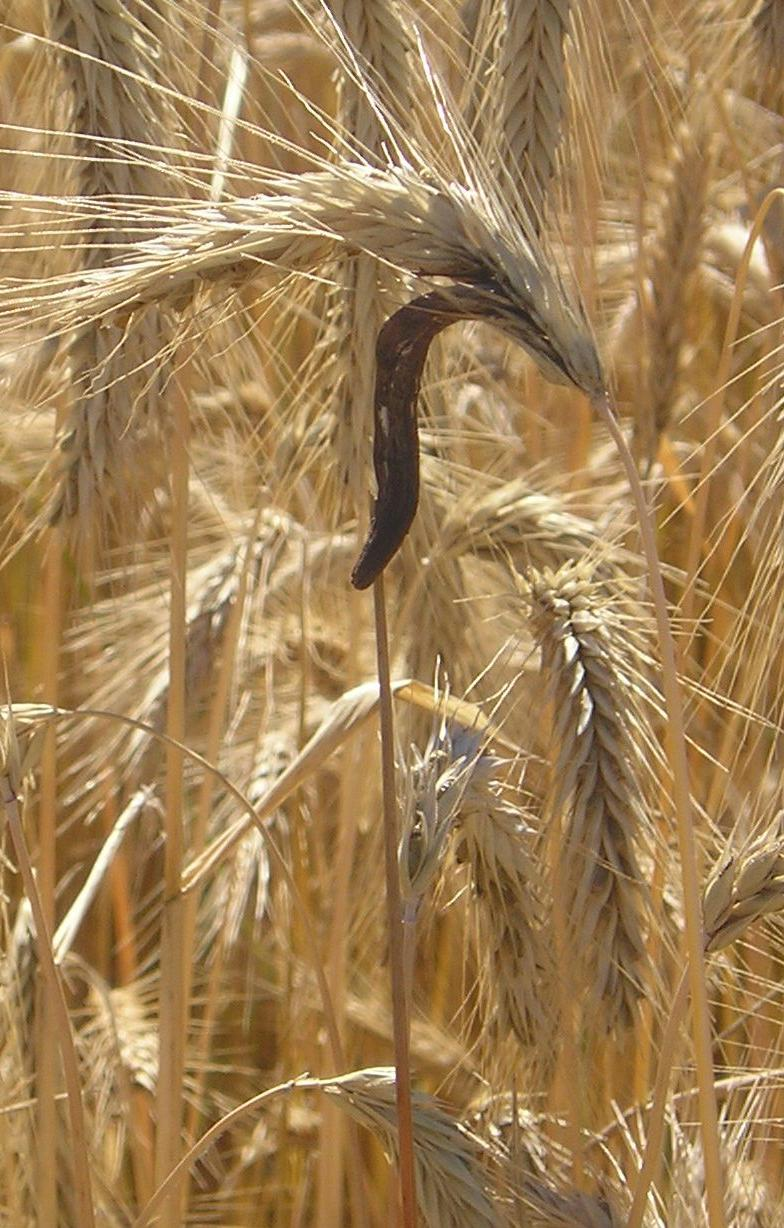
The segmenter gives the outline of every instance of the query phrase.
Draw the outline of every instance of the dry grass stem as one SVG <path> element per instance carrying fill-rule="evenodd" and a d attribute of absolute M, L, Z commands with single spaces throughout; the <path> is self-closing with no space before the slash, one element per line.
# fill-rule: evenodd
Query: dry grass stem
<path fill-rule="evenodd" d="M 386 608 L 383 577 L 378 577 L 373 586 L 379 696 L 379 720 L 381 741 L 384 850 L 387 926 L 389 947 L 391 1006 L 395 1060 L 395 1093 L 400 1205 L 403 1228 L 416 1228 L 414 1148 L 410 1053 L 410 1006 L 407 996 L 403 924 L 404 920 L 398 872 L 398 845 L 400 825 L 395 784 L 394 748 L 395 739 Z"/>
<path fill-rule="evenodd" d="M 117 820 L 109 836 L 104 843 L 76 899 L 53 935 L 53 954 L 56 963 L 60 964 L 71 948 L 81 925 L 130 826 L 136 821 L 140 814 L 153 800 L 150 789 L 142 788 L 135 793 Z"/>

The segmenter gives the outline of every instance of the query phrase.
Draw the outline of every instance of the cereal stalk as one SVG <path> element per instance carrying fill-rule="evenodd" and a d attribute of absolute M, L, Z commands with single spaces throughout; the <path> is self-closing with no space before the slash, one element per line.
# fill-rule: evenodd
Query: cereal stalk
<path fill-rule="evenodd" d="M 398 874 L 398 812 L 395 779 L 394 750 L 394 729 L 383 575 L 374 584 L 374 610 L 375 614 L 381 737 L 386 897 L 395 1057 L 395 1090 L 397 1110 L 397 1142 L 400 1200 L 404 1228 L 416 1228 L 416 1205 L 410 1058 L 410 1024 L 405 987 L 405 966 L 400 886 Z"/>

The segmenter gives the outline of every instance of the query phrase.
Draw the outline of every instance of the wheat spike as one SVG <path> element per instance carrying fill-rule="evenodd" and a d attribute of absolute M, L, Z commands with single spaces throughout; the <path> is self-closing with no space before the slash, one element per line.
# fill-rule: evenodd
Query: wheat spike
<path fill-rule="evenodd" d="M 622 1228 L 623 1222 L 619 1209 L 624 1200 L 620 1192 L 610 1188 L 606 1177 L 590 1166 L 584 1177 L 584 1184 L 602 1193 L 589 1193 L 574 1189 L 571 1180 L 569 1152 L 553 1133 L 554 1121 L 549 1115 L 536 1114 L 525 1107 L 526 1098 L 507 1094 L 493 1097 L 481 1104 L 475 1118 L 477 1129 L 491 1138 L 497 1155 L 503 1157 L 503 1173 L 515 1195 L 515 1222 L 530 1228 Z"/>
<path fill-rule="evenodd" d="M 775 1228 L 781 1209 L 776 1203 L 761 1166 L 750 1159 L 743 1158 L 742 1143 L 740 1139 L 735 1141 L 735 1147 L 727 1147 L 726 1168 L 728 1175 L 728 1186 L 729 1220 L 734 1228 Z"/>
<path fill-rule="evenodd" d="M 622 1228 L 623 1221 L 613 1206 L 606 1198 L 575 1191 L 562 1191 L 540 1182 L 531 1181 L 526 1184 L 522 1195 L 526 1209 L 526 1218 L 524 1222 L 532 1228 Z"/>
<path fill-rule="evenodd" d="M 2 934 L 4 957 L 3 975 L 0 979 L 0 1060 L 3 1076 L 0 1086 L 0 1144 L 6 1156 L 34 1156 L 36 1143 L 35 1116 L 33 1112 L 35 1085 L 30 1059 L 30 1037 L 37 968 L 32 911 L 28 900 L 23 896 L 13 915 L 8 904 L 5 889 L 8 876 L 5 855 L 2 859 L 3 896 L 0 904 L 0 930 Z M 36 1174 L 35 1166 L 31 1164 L 16 1170 L 16 1182 L 6 1182 L 4 1190 L 4 1210 L 10 1222 L 33 1225 L 34 1190 Z M 27 1101 L 27 1111 L 13 1111 L 13 1104 Z"/>
<path fill-rule="evenodd" d="M 260 831 L 254 826 L 238 844 L 229 871 L 216 879 L 209 894 L 209 905 L 205 913 L 209 927 L 209 940 L 219 937 L 229 951 L 241 939 L 243 921 L 252 910 L 254 929 L 258 929 L 268 903 L 270 872 L 268 850 Z M 296 740 L 292 732 L 278 728 L 263 735 L 256 751 L 246 792 L 253 804 L 258 804 L 294 759 L 296 751 Z M 265 822 L 272 828 L 281 816 L 275 811 Z M 220 830 L 222 815 L 216 815 L 215 830 Z"/>
<path fill-rule="evenodd" d="M 504 23 L 499 46 L 500 53 L 497 70 L 499 79 L 499 127 L 505 167 L 510 164 L 510 179 L 525 201 L 534 224 L 538 226 L 546 210 L 548 189 L 553 175 L 560 136 L 566 86 L 565 77 L 564 46 L 570 15 L 570 0 L 505 0 Z"/>
<path fill-rule="evenodd" d="M 280 556 L 284 541 L 296 541 L 295 522 L 270 512 L 258 522 L 253 514 L 235 526 L 234 542 L 212 553 L 208 560 L 194 558 L 188 579 L 189 603 L 186 628 L 186 684 L 191 707 L 195 709 L 214 675 L 215 665 L 223 646 L 229 620 L 242 591 L 243 573 L 247 571 L 246 603 L 249 609 L 265 563 Z M 122 634 L 130 640 L 137 636 L 143 647 L 136 653 L 132 670 L 116 668 L 110 680 L 96 684 L 89 670 L 81 680 L 92 707 L 123 709 L 157 731 L 164 727 L 169 690 L 169 674 L 167 662 L 167 605 L 161 601 L 157 582 L 145 576 L 137 591 L 126 593 Z M 146 730 L 118 727 L 107 730 L 108 760 L 122 757 L 122 779 L 133 780 L 149 771 L 157 760 L 158 746 Z M 88 654 L 96 639 L 105 643 L 106 627 L 117 621 L 116 600 L 111 597 L 92 606 L 92 617 L 76 627 L 69 646 L 75 655 Z M 237 550 L 238 541 L 246 542 L 247 551 Z M 110 654 L 117 664 L 118 653 Z"/>
<path fill-rule="evenodd" d="M 589 966 L 588 987 L 590 1001 L 604 1005 L 608 1025 L 631 1022 L 642 985 L 647 897 L 637 853 L 643 828 L 642 797 L 635 740 L 642 728 L 634 684 L 633 630 L 608 598 L 602 599 L 584 564 L 568 564 L 555 572 L 531 573 L 524 587 L 530 603 L 532 627 L 541 651 L 541 668 L 551 696 L 555 756 L 550 806 L 553 819 L 564 823 L 557 854 L 563 864 L 569 911 L 569 937 L 577 966 L 584 958 Z"/>
<path fill-rule="evenodd" d="M 399 861 L 401 884 L 401 898 L 408 912 L 415 912 L 434 877 L 444 853 L 447 839 L 471 787 L 479 759 L 479 738 L 471 732 L 459 728 L 451 729 L 443 719 L 428 741 L 424 754 L 412 745 L 409 764 L 403 774 L 403 797 L 401 805 L 401 835 L 399 845 Z"/>
<path fill-rule="evenodd" d="M 124 262 L 108 269 L 88 270 L 64 289 L 42 285 L 48 297 L 43 317 L 55 322 L 60 333 L 93 321 L 128 316 L 139 307 L 159 302 L 182 311 L 204 285 L 242 286 L 270 269 L 315 272 L 338 244 L 355 252 L 364 252 L 422 277 L 450 277 L 488 290 L 496 323 L 521 342 L 517 320 L 546 340 L 552 357 L 529 350 L 550 380 L 570 381 L 594 398 L 604 392 L 604 379 L 595 346 L 579 312 L 571 307 L 557 275 L 549 269 L 536 243 L 524 235 L 498 202 L 483 198 L 454 182 L 436 186 L 411 169 L 379 171 L 354 163 L 337 168 L 271 180 L 267 194 L 220 206 L 176 205 L 174 214 L 181 219 L 153 239 L 129 247 Z M 28 317 L 31 287 L 25 288 L 23 303 L 17 287 L 6 290 L 6 318 Z M 84 201 L 68 204 L 89 228 L 94 209 Z M 137 225 L 149 224 L 156 214 L 141 207 Z M 129 223 L 130 215 L 117 205 L 118 214 Z"/>
<path fill-rule="evenodd" d="M 71 91 L 71 128 L 78 186 L 83 197 L 96 203 L 88 226 L 81 234 L 83 268 L 96 270 L 107 264 L 129 237 L 122 221 L 106 205 L 111 199 L 154 198 L 171 189 L 157 149 L 171 143 L 168 133 L 175 130 L 171 108 L 155 91 L 154 12 L 150 13 L 152 29 L 145 23 L 146 9 L 136 14 L 118 0 L 104 0 L 88 5 L 79 0 L 50 0 L 49 29 Z M 152 479 L 150 456 L 142 465 L 139 450 L 146 432 L 156 429 L 162 380 L 159 358 L 171 329 L 155 310 L 124 329 L 93 326 L 80 332 L 69 345 L 72 375 L 77 394 L 62 440 L 63 469 L 49 513 L 55 521 L 65 514 L 81 539 L 91 530 L 95 514 L 114 495 L 113 520 L 127 519 L 139 494 L 138 475 L 147 472 Z"/>
<path fill-rule="evenodd" d="M 417 1199 L 422 1221 L 429 1228 L 500 1228 L 501 1221 L 487 1192 L 479 1162 L 482 1146 L 479 1140 L 446 1113 L 435 1100 L 421 1093 L 413 1093 L 413 1114 Z M 362 1125 L 377 1135 L 388 1154 L 395 1155 L 397 1142 L 394 1070 L 387 1068 L 372 1068 L 357 1071 L 322 1082 L 322 1089 L 333 1097 Z"/>
<path fill-rule="evenodd" d="M 378 114 L 407 116 L 410 108 L 411 92 L 409 61 L 410 39 L 396 0 L 327 0 L 327 7 L 337 28 L 350 51 L 351 58 L 356 59 L 361 77 L 357 83 L 344 72 L 339 79 L 338 123 L 367 149 L 375 151 L 380 135 Z"/>
<path fill-rule="evenodd" d="M 91 1088 L 98 1102 L 97 1111 L 108 1115 L 117 1111 L 116 1103 L 118 1076 L 122 1068 L 136 1085 L 154 1091 L 158 1073 L 158 1037 L 155 1015 L 151 1008 L 149 988 L 138 982 L 110 989 L 93 974 L 90 978 L 86 1016 L 79 1038 L 86 1054 L 90 1054 Z"/>
<path fill-rule="evenodd" d="M 751 1136 L 748 1129 L 748 1124 L 760 1107 L 741 1101 L 737 1120 L 726 1124 L 722 1148 L 722 1155 L 727 1175 L 726 1207 L 728 1225 L 732 1228 L 779 1228 L 781 1205 L 772 1193 L 762 1167 L 749 1156 Z M 673 1182 L 679 1190 L 680 1198 L 688 1208 L 688 1190 L 694 1200 L 702 1200 L 705 1178 L 702 1150 L 698 1143 L 690 1143 L 679 1130 L 677 1122 L 673 1122 L 673 1137 L 670 1143 L 674 1154 Z M 753 1103 L 753 1092 L 749 1097 Z"/>
<path fill-rule="evenodd" d="M 454 827 L 458 833 L 458 857 L 467 864 L 482 918 L 483 963 L 489 955 L 494 975 L 482 976 L 482 987 L 499 1033 L 513 1032 L 526 1048 L 542 1039 L 553 1024 L 550 980 L 553 968 L 543 931 L 543 909 L 531 844 L 532 832 L 516 804 L 514 792 L 506 789 L 498 777 L 505 762 L 482 749 L 480 733 L 442 720 L 422 756 L 413 747 L 414 761 L 404 778 L 400 851 L 401 895 L 411 921 L 443 858 L 447 838 Z"/>
<path fill-rule="evenodd" d="M 540 1045 L 534 1057 L 546 1068 L 549 1050 L 544 1038 L 555 1025 L 552 983 L 554 968 L 545 921 L 545 904 L 540 873 L 534 855 L 534 833 L 511 795 L 497 778 L 500 763 L 487 755 L 462 805 L 459 825 L 461 857 L 466 861 L 476 893 L 481 922 L 482 945 L 492 964 L 493 975 L 483 979 L 482 990 L 491 1004 L 499 1032 L 511 1031 L 525 1048 Z"/>

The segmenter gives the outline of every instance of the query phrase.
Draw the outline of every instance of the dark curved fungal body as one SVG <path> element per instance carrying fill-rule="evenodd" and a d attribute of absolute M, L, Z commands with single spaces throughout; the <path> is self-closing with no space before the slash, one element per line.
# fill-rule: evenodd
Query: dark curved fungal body
<path fill-rule="evenodd" d="M 500 284 L 489 278 L 481 283 L 456 285 L 427 293 L 398 310 L 384 323 L 377 338 L 376 351 L 377 366 L 374 399 L 374 466 L 377 482 L 377 493 L 369 533 L 351 575 L 352 585 L 361 590 L 369 587 L 397 553 L 415 518 L 419 496 L 419 450 L 417 408 L 423 370 L 430 345 L 437 335 L 451 324 L 461 320 L 480 319 L 494 325 L 548 361 L 569 382 L 570 376 L 540 325 L 522 309 L 512 307 Z"/>
<path fill-rule="evenodd" d="M 396 553 L 409 530 L 417 510 L 419 494 L 419 450 L 417 406 L 424 366 L 432 340 L 456 317 L 447 313 L 441 292 L 434 290 L 395 312 L 383 325 L 377 338 L 376 351 L 377 368 L 374 398 L 374 466 L 378 489 L 368 536 L 351 574 L 352 583 L 358 590 L 369 587 Z"/>

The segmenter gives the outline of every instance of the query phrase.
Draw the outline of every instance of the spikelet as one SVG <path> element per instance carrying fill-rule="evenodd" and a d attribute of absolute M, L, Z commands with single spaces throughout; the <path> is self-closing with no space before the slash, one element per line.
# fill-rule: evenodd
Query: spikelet
<path fill-rule="evenodd" d="M 487 1191 L 480 1165 L 482 1145 L 478 1139 L 445 1112 L 435 1100 L 420 1093 L 413 1093 L 414 1158 L 417 1200 L 423 1224 L 430 1228 L 499 1228 L 501 1220 Z M 321 1083 L 323 1090 L 334 1097 L 354 1119 L 377 1136 L 389 1155 L 395 1155 L 397 1146 L 397 1121 L 394 1070 L 382 1067 L 359 1070 Z"/>
<path fill-rule="evenodd" d="M 644 822 L 636 740 L 643 730 L 634 678 L 633 629 L 617 607 L 593 585 L 586 564 L 568 564 L 555 572 L 531 573 L 522 587 L 530 605 L 532 629 L 541 651 L 541 667 L 552 705 L 553 762 L 550 807 L 553 822 L 563 824 L 557 846 L 568 910 L 568 936 L 574 968 L 585 965 L 589 1000 L 595 1008 L 601 1003 L 607 1027 L 631 1022 L 642 986 L 647 898 L 637 854 Z"/>
<path fill-rule="evenodd" d="M 409 765 L 403 775 L 403 798 L 401 804 L 401 834 L 399 844 L 399 869 L 402 901 L 407 918 L 412 920 L 424 895 L 432 883 L 445 851 L 448 837 L 457 819 L 477 766 L 480 738 L 473 733 L 458 728 L 452 731 L 443 719 L 430 738 L 423 754 L 412 745 Z"/>
<path fill-rule="evenodd" d="M 718 863 L 708 882 L 704 895 L 703 912 L 707 952 L 723 950 L 744 933 L 753 923 L 769 913 L 777 912 L 784 908 L 784 837 L 769 835 L 753 842 L 735 855 L 731 854 Z"/>
<path fill-rule="evenodd" d="M 402 901 L 411 922 L 442 860 L 450 832 L 457 830 L 457 857 L 467 865 L 481 918 L 482 975 L 480 987 L 498 1035 L 513 1033 L 526 1048 L 544 1037 L 546 1028 L 553 1025 L 549 976 L 553 970 L 542 935 L 543 910 L 532 852 L 531 831 L 513 800 L 514 794 L 497 779 L 505 762 L 483 749 L 481 733 L 442 721 L 421 756 L 413 747 L 414 760 L 405 776 L 399 857 Z"/>

